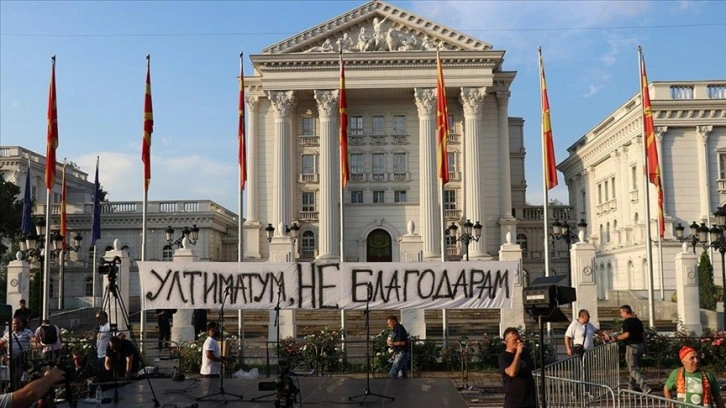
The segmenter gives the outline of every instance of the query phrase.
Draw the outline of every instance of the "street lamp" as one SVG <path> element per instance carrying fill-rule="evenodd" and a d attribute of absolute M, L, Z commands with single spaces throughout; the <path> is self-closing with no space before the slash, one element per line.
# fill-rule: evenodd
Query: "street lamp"
<path fill-rule="evenodd" d="M 174 233 L 175 231 L 170 225 L 165 231 L 167 243 L 172 247 L 175 245 L 179 248 L 183 248 L 183 240 L 186 236 L 192 245 L 195 245 L 198 239 L 200 229 L 194 223 L 192 227 L 193 228 L 183 227 L 182 232 L 182 236 L 174 240 Z"/>
<path fill-rule="evenodd" d="M 684 236 L 684 232 L 685 228 L 679 223 L 676 227 L 676 236 L 678 240 L 682 242 L 687 241 L 691 244 L 694 255 L 697 244 L 707 242 L 708 236 L 710 232 L 709 228 L 703 223 L 699 226 L 694 220 L 693 223 L 689 226 L 690 230 L 690 234 L 688 236 Z"/>
<path fill-rule="evenodd" d="M 568 275 L 570 279 L 570 283 L 572 281 L 570 259 L 570 245 L 578 239 L 578 235 L 571 231 L 569 224 L 565 221 L 561 223 L 557 218 L 556 220 L 552 225 L 552 237 L 558 240 L 564 240 L 567 246 L 567 255 Z M 577 225 L 578 229 L 578 233 L 585 230 L 588 224 L 582 218 Z"/>
<path fill-rule="evenodd" d="M 483 226 L 482 226 L 478 220 L 474 225 L 468 218 L 463 226 L 463 230 L 461 236 L 456 236 L 458 229 L 457 225 L 453 222 L 446 230 L 446 234 L 454 237 L 456 241 L 461 241 L 465 249 L 465 257 L 468 262 L 469 258 L 469 252 L 468 248 L 471 241 L 478 242 L 481 236 Z"/>
<path fill-rule="evenodd" d="M 292 243 L 295 243 L 299 236 L 300 227 L 297 223 L 293 223 L 292 226 L 285 226 L 285 233 L 288 234 L 290 239 Z M 269 222 L 268 225 L 265 229 L 266 234 L 266 238 L 270 243 L 274 235 L 275 228 Z"/>
<path fill-rule="evenodd" d="M 36 231 L 31 233 L 26 236 L 19 243 L 20 252 L 23 259 L 29 262 L 36 260 L 42 262 L 46 254 L 44 245 L 46 232 L 47 234 L 46 222 L 44 218 L 39 218 L 36 224 Z M 53 231 L 51 236 L 53 244 L 52 250 L 50 253 L 51 258 L 55 257 L 56 254 L 62 250 L 63 237 L 56 231 Z"/>

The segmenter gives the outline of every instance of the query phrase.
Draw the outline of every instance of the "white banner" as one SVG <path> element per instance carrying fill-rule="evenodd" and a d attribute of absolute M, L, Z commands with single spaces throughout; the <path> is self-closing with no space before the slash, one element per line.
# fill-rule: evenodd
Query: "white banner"
<path fill-rule="evenodd" d="M 273 309 L 278 306 L 283 309 L 364 309 L 368 303 L 369 309 L 511 309 L 513 283 L 520 272 L 518 262 L 481 261 L 465 262 L 383 263 L 294 263 L 168 262 L 138 262 L 142 297 L 142 309 L 170 308 L 177 309 L 208 308 L 217 309 Z"/>

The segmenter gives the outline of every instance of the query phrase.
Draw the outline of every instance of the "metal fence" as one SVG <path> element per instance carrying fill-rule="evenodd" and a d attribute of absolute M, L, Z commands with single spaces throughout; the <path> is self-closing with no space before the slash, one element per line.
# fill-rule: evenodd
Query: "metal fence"
<path fill-rule="evenodd" d="M 676 402 L 673 400 L 661 397 L 625 389 L 620 389 L 618 396 L 619 407 L 632 407 L 655 408 L 671 408 L 675 407 L 680 408 L 703 408 L 703 405 L 696 405 L 684 402 Z"/>

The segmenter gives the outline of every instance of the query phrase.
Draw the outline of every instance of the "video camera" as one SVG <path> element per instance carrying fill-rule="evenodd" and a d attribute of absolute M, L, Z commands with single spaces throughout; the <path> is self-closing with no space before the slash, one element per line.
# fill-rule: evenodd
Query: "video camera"
<path fill-rule="evenodd" d="M 118 256 L 109 261 L 103 258 L 100 258 L 100 264 L 98 267 L 98 273 L 102 275 L 108 275 L 110 279 L 115 278 L 117 276 L 121 260 Z"/>
<path fill-rule="evenodd" d="M 275 397 L 274 406 L 277 408 L 292 408 L 297 400 L 296 398 L 300 391 L 294 379 L 293 380 L 294 373 L 291 372 L 289 365 L 286 361 L 280 361 L 279 366 L 280 374 L 272 381 L 258 382 L 258 391 L 275 391 Z"/>

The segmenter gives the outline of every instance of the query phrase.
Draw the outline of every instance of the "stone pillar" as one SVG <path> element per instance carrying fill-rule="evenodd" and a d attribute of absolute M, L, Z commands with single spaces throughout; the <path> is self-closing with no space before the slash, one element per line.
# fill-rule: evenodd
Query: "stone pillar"
<path fill-rule="evenodd" d="M 595 327 L 599 327 L 597 287 L 597 283 L 595 279 L 595 272 L 593 268 L 593 261 L 595 257 L 595 247 L 590 243 L 585 241 L 585 235 L 584 231 L 580 231 L 578 237 L 579 241 L 573 244 L 570 250 L 570 264 L 572 280 L 572 285 L 576 290 L 576 301 L 572 303 L 572 320 L 577 319 L 577 314 L 580 309 L 587 309 L 590 313 L 590 320 Z"/>
<path fill-rule="evenodd" d="M 248 121 L 246 129 L 247 165 L 247 180 L 245 190 L 247 194 L 247 205 L 246 209 L 247 219 L 243 226 L 244 239 L 243 258 L 261 259 L 261 231 L 264 226 L 260 223 L 258 206 L 259 194 L 257 164 L 259 160 L 257 149 L 257 144 L 259 104 L 259 96 L 246 96 L 245 101 L 247 105 L 248 113 Z"/>
<path fill-rule="evenodd" d="M 314 97 L 317 103 L 320 121 L 320 153 L 319 157 L 320 187 L 320 194 L 318 198 L 319 222 L 319 253 L 316 259 L 323 260 L 340 260 L 340 208 L 338 204 L 340 200 L 340 151 L 338 137 L 338 120 L 335 120 L 338 112 L 338 90 L 314 90 Z"/>
<path fill-rule="evenodd" d="M 464 201 L 464 218 L 470 220 L 475 224 L 478 220 L 483 226 L 481 237 L 478 242 L 469 242 L 469 259 L 480 259 L 488 257 L 485 250 L 486 246 L 487 228 L 486 215 L 484 205 L 484 197 L 478 164 L 482 155 L 480 141 L 482 140 L 480 126 L 483 110 L 484 100 L 486 96 L 486 87 L 480 88 L 461 88 L 460 99 L 464 112 L 465 119 L 462 152 L 463 150 L 463 190 L 465 194 Z"/>
<path fill-rule="evenodd" d="M 30 266 L 26 261 L 22 260 L 22 256 L 19 251 L 16 255 L 16 260 L 9 262 L 7 269 L 7 277 L 6 304 L 11 306 L 13 311 L 17 308 L 21 299 L 25 299 L 29 303 L 30 273 Z M 0 326 L 4 329 L 5 322 L 0 322 Z"/>
<path fill-rule="evenodd" d="M 109 321 L 113 324 L 117 324 L 118 331 L 128 334 L 128 329 L 127 324 L 129 300 L 130 272 L 130 259 L 127 252 L 121 249 L 120 241 L 116 238 L 113 242 L 113 249 L 105 252 L 103 257 L 106 262 L 115 262 L 118 269 L 116 282 L 117 292 L 115 297 L 109 293 L 104 293 L 105 298 L 111 295 L 109 300 L 106 304 L 102 305 L 109 315 Z M 108 288 L 109 280 L 108 282 L 109 273 L 104 276 L 104 288 Z"/>
<path fill-rule="evenodd" d="M 500 316 L 500 336 L 507 327 L 520 327 L 525 328 L 523 298 L 524 271 L 522 267 L 522 251 L 519 245 L 512 243 L 512 233 L 505 235 L 505 243 L 499 247 L 499 261 L 519 261 L 520 265 L 519 270 L 513 275 L 509 275 L 514 278 L 512 297 L 512 309 L 501 309 Z"/>
<path fill-rule="evenodd" d="M 422 254 L 421 250 L 422 244 L 421 237 L 415 231 L 415 224 L 412 219 L 407 224 L 407 233 L 400 237 L 399 245 L 400 251 L 400 258 L 402 262 L 422 262 Z M 405 309 L 401 311 L 401 322 L 406 328 L 410 336 L 416 336 L 422 339 L 426 339 L 426 333 L 425 310 L 421 309 Z"/>
<path fill-rule="evenodd" d="M 275 237 L 280 238 L 284 236 L 285 232 L 284 227 L 290 225 L 291 207 L 292 197 L 289 196 L 292 170 L 290 160 L 291 151 L 290 142 L 291 118 L 295 103 L 294 91 L 268 91 L 268 97 L 272 104 L 274 116 L 274 144 L 276 154 L 273 175 L 273 189 L 271 222 L 273 226 L 283 226 L 275 229 Z"/>
<path fill-rule="evenodd" d="M 173 317 L 173 324 L 171 332 L 171 340 L 178 343 L 185 342 L 193 342 L 195 338 L 194 328 L 191 323 L 193 309 L 179 309 Z M 185 263 L 198 261 L 198 257 L 194 254 L 192 249 L 189 245 L 189 240 L 185 237 L 182 241 L 182 248 L 175 251 L 173 257 L 173 262 Z"/>
<path fill-rule="evenodd" d="M 423 260 L 440 260 L 441 252 L 442 228 L 440 211 L 438 205 L 441 185 L 438 179 L 436 145 L 436 90 L 431 88 L 414 88 L 414 96 L 418 112 L 419 124 L 419 168 L 420 178 L 419 187 L 420 217 L 421 235 L 423 239 Z"/>
<path fill-rule="evenodd" d="M 708 223 L 711 213 L 710 208 L 709 191 L 709 179 L 708 168 L 709 168 L 707 147 L 708 137 L 714 126 L 696 126 L 697 140 L 697 152 L 698 174 L 699 197 L 700 207 L 700 221 Z"/>
<path fill-rule="evenodd" d="M 684 329 L 689 332 L 694 331 L 698 337 L 703 331 L 700 316 L 698 277 L 698 272 L 697 268 L 698 256 L 689 251 L 687 243 L 683 242 L 682 251 L 676 254 L 675 260 L 676 278 L 676 288 L 678 319 L 680 323 L 679 329 Z"/>
<path fill-rule="evenodd" d="M 500 145 L 500 192 L 501 196 L 500 201 L 500 219 L 512 219 L 512 202 L 511 189 L 512 191 L 511 178 L 510 149 L 508 110 L 508 100 L 511 92 L 505 91 L 496 92 L 498 111 L 498 134 Z"/>

